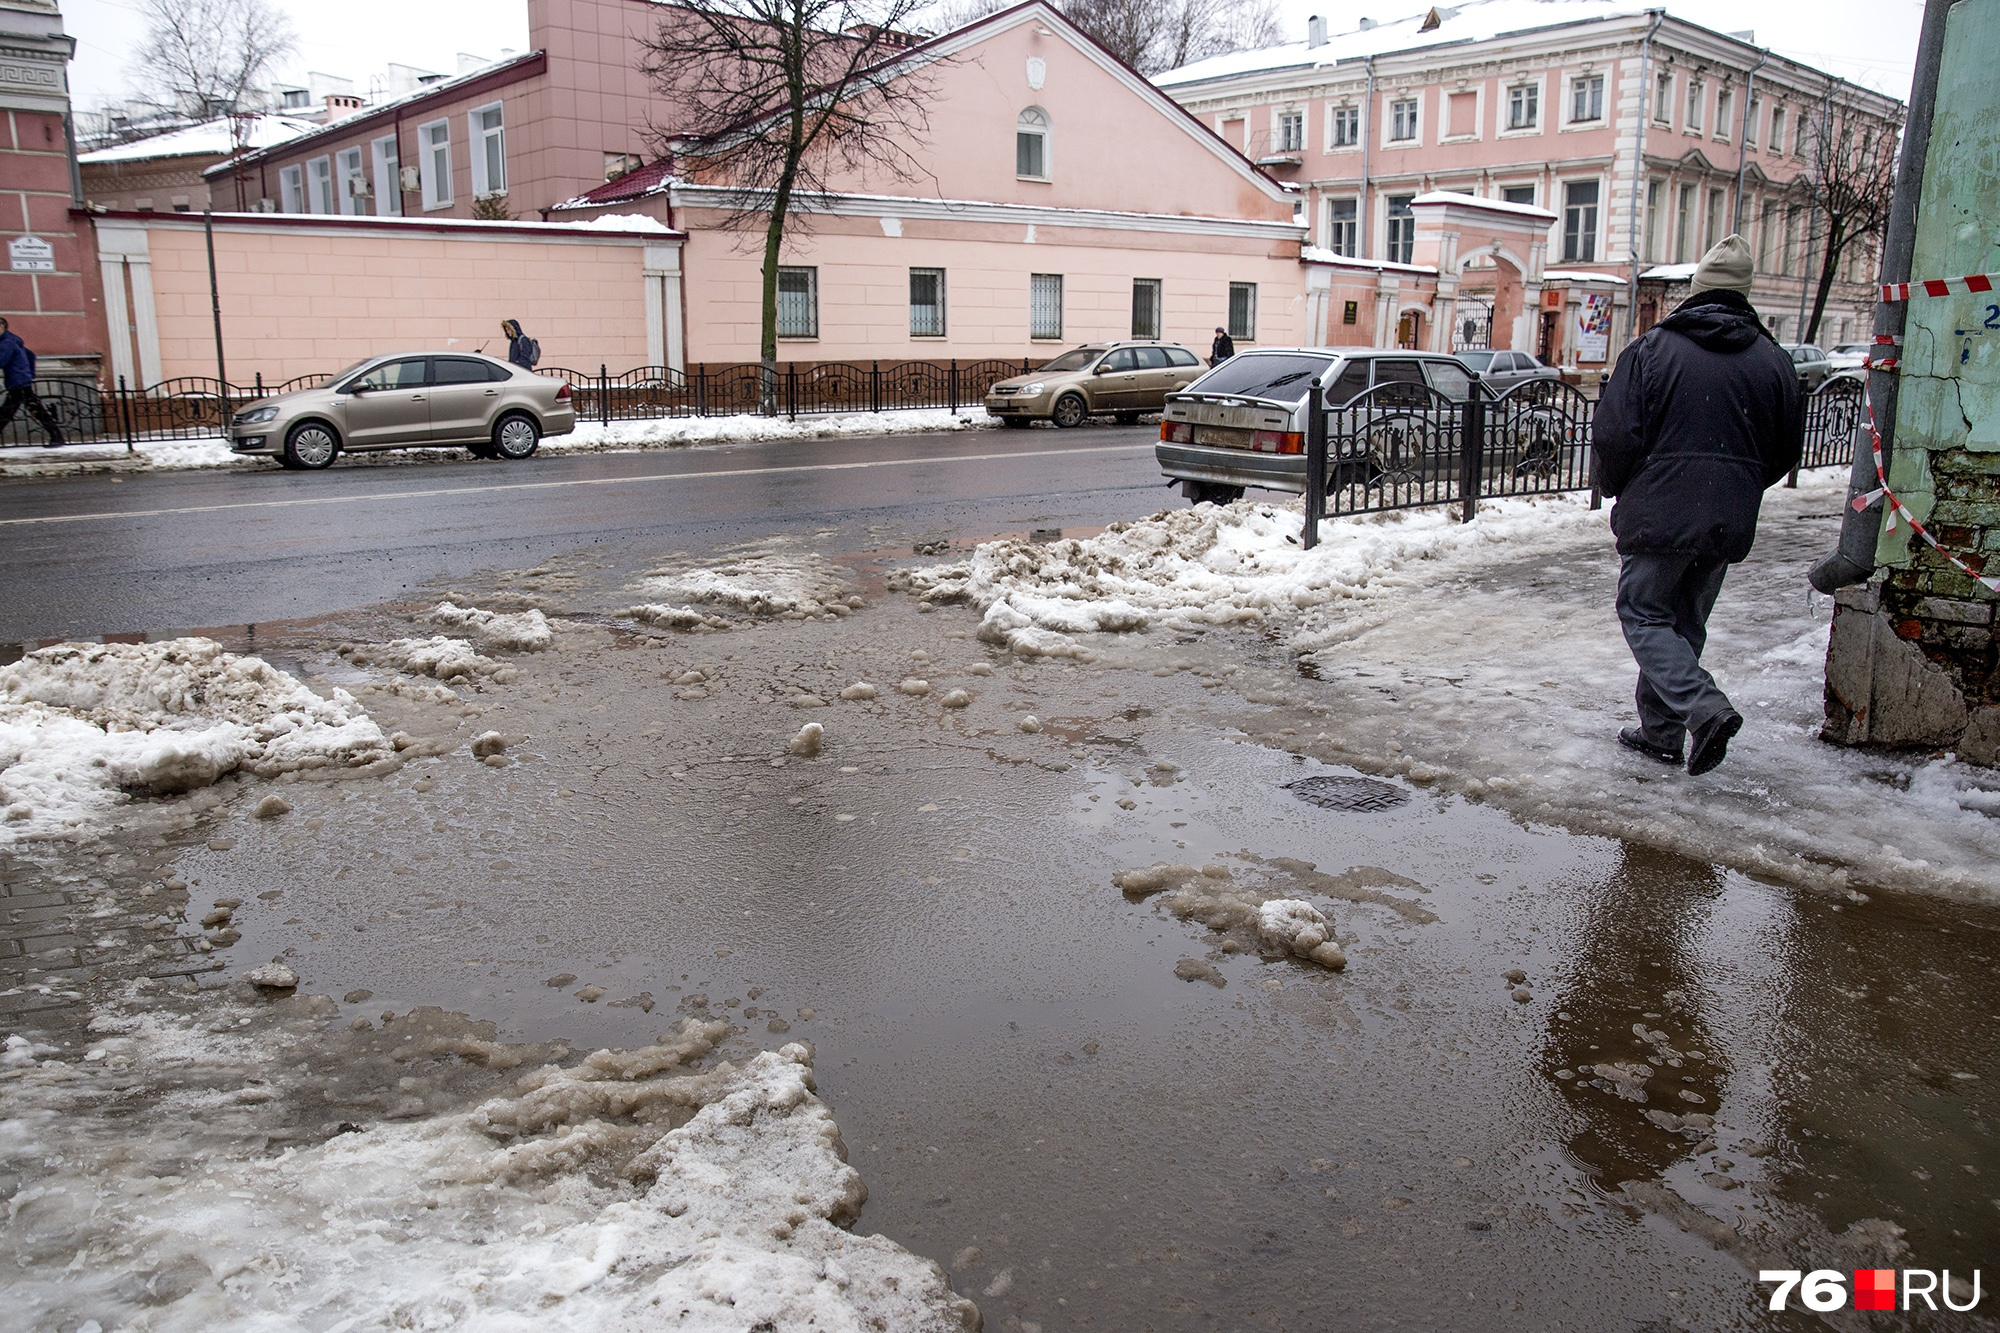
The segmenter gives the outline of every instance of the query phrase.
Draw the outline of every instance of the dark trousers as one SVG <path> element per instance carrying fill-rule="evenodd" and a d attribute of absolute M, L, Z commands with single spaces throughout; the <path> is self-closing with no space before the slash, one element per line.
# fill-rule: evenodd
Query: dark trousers
<path fill-rule="evenodd" d="M 1726 562 L 1670 553 L 1628 555 L 1623 557 L 1617 591 L 1617 610 L 1627 643 L 1640 670 L 1635 697 L 1642 732 L 1650 742 L 1677 751 L 1686 733 L 1732 705 L 1699 661 L 1706 639 L 1706 622 L 1719 595 L 1728 567 Z"/>
<path fill-rule="evenodd" d="M 26 385 L 7 389 L 4 402 L 0 402 L 0 430 L 5 430 L 24 405 L 29 414 L 42 428 L 52 441 L 59 441 L 62 437 L 60 428 L 31 385 Z"/>

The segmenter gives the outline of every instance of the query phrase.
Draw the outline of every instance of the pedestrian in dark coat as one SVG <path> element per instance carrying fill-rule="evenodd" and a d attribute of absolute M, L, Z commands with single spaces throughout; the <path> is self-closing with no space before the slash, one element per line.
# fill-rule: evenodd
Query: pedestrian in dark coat
<path fill-rule="evenodd" d="M 19 336 L 11 331 L 5 319 L 0 319 L 0 381 L 4 381 L 5 400 L 0 402 L 0 431 L 4 431 L 21 408 L 25 407 L 29 414 L 43 429 L 51 446 L 63 446 L 66 442 L 59 426 L 35 390 L 36 357 Z"/>
<path fill-rule="evenodd" d="M 517 320 L 507 319 L 502 322 L 502 333 L 509 339 L 508 362 L 532 371 L 538 365 L 540 358 L 539 342 L 527 336 Z"/>
<path fill-rule="evenodd" d="M 1708 619 L 1730 564 L 1742 561 L 1752 548 L 1763 492 L 1800 464 L 1805 408 L 1796 368 L 1762 324 L 1747 298 L 1753 271 L 1752 253 L 1740 236 L 1730 235 L 1708 251 L 1694 272 L 1689 299 L 1624 350 L 1596 406 L 1592 429 L 1595 480 L 1602 493 L 1618 500 L 1610 519 L 1621 561 L 1616 610 L 1640 673 L 1635 697 L 1641 725 L 1618 734 L 1624 746 L 1667 763 L 1681 763 L 1683 738 L 1692 738 L 1685 762 L 1692 775 L 1720 764 L 1743 720 L 1700 662 Z"/>
<path fill-rule="evenodd" d="M 1215 330 L 1215 335 L 1208 364 L 1212 367 L 1234 356 L 1236 352 L 1234 342 L 1224 327 L 1218 326 Z"/>

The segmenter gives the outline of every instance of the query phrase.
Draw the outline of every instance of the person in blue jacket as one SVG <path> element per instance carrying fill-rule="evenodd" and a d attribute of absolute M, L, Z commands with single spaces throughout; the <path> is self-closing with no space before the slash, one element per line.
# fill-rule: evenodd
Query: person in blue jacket
<path fill-rule="evenodd" d="M 507 360 L 513 364 L 532 371 L 538 365 L 540 358 L 540 349 L 538 341 L 526 335 L 518 321 L 510 318 L 502 321 L 502 331 L 509 341 Z"/>
<path fill-rule="evenodd" d="M 0 431 L 4 431 L 24 405 L 29 414 L 43 429 L 51 446 L 60 446 L 66 443 L 59 426 L 34 389 L 36 357 L 19 336 L 11 331 L 6 320 L 0 317 L 0 380 L 4 380 L 5 398 L 0 404 Z"/>

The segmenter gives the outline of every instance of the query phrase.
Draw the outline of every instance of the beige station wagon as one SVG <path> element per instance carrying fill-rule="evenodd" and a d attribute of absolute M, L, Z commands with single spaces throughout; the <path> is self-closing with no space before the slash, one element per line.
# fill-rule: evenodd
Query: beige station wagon
<path fill-rule="evenodd" d="M 400 353 L 368 359 L 333 375 L 324 386 L 271 397 L 250 404 L 233 415 L 229 431 L 233 453 L 275 457 L 284 467 L 316 469 L 330 466 L 339 453 L 426 446 L 464 447 L 475 456 L 516 460 L 533 456 L 543 436 L 572 432 L 576 423 L 568 384 L 483 355 L 467 353 Z"/>
<path fill-rule="evenodd" d="M 986 411 L 1009 427 L 1024 428 L 1037 419 L 1047 419 L 1063 429 L 1080 425 L 1090 416 L 1110 414 L 1121 424 L 1135 423 L 1143 413 L 1162 411 L 1166 395 L 1184 387 L 1205 371 L 1197 356 L 1180 344 L 1146 340 L 1083 345 L 1064 353 L 1034 371 L 993 384 L 984 400 Z"/>

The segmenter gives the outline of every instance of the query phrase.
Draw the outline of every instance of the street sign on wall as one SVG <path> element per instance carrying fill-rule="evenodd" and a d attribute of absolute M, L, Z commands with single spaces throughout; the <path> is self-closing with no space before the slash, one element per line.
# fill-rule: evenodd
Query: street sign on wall
<path fill-rule="evenodd" d="M 24 235 L 11 238 L 8 243 L 9 267 L 12 272 L 42 273 L 52 273 L 56 271 L 53 245 L 47 240 L 37 236 Z"/>

